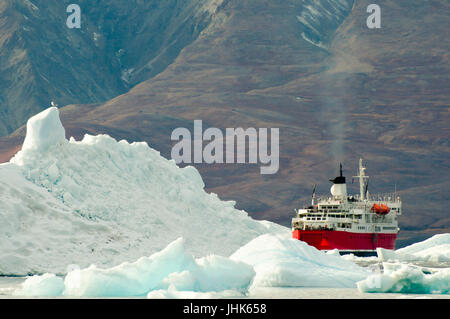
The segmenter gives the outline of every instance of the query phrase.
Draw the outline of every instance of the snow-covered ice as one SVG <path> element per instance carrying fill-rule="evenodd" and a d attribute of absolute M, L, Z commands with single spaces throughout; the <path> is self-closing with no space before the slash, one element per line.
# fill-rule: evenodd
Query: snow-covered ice
<path fill-rule="evenodd" d="M 248 263 L 254 267 L 256 274 L 251 287 L 356 287 L 356 282 L 367 277 L 368 271 L 361 267 L 336 255 L 327 254 L 301 241 L 294 239 L 289 235 L 277 235 L 267 234 L 258 237 L 236 251 L 231 257 L 231 259 Z"/>
<path fill-rule="evenodd" d="M 23 153 L 28 150 L 44 151 L 51 146 L 60 143 L 66 143 L 65 135 L 65 131 L 59 119 L 59 110 L 55 107 L 51 107 L 38 114 L 28 120 L 27 125 L 27 133 L 22 147 Z"/>
<path fill-rule="evenodd" d="M 333 252 L 325 253 L 303 242 L 290 238 L 286 235 L 265 234 L 258 237 L 239 249 L 230 258 L 213 255 L 197 258 L 186 252 L 183 239 L 177 239 L 161 251 L 147 257 L 142 257 L 133 263 L 126 262 L 111 268 L 100 268 L 93 265 L 85 269 L 70 271 L 64 279 L 51 274 L 29 277 L 14 294 L 24 296 L 39 296 L 124 297 L 128 296 L 154 298 L 203 298 L 251 297 L 260 294 L 262 289 L 273 287 L 346 288 L 358 288 L 362 293 L 373 292 L 419 294 L 450 294 L 450 268 L 425 268 L 403 263 L 383 263 L 383 272 L 371 273 L 370 269 L 358 266 Z"/>
<path fill-rule="evenodd" d="M 36 275 L 27 278 L 27 280 L 22 283 L 21 288 L 14 291 L 14 295 L 21 296 L 26 296 L 30 297 L 34 296 L 47 297 L 51 297 L 60 296 L 64 289 L 64 283 L 62 278 L 58 277 L 54 274 L 47 273 L 42 275 Z"/>
<path fill-rule="evenodd" d="M 412 254 L 420 253 L 430 248 L 436 247 L 442 245 L 450 244 L 450 233 L 447 233 L 443 234 L 438 234 L 431 237 L 423 241 L 416 243 L 413 244 L 395 251 L 399 253 Z"/>
<path fill-rule="evenodd" d="M 109 267 L 157 252 L 179 237 L 186 239 L 186 250 L 197 257 L 213 254 L 228 256 L 238 248 L 259 235 L 272 232 L 289 232 L 289 229 L 270 222 L 260 222 L 249 217 L 245 211 L 234 209 L 234 201 L 221 201 L 216 194 L 206 192 L 201 176 L 194 167 L 179 168 L 173 160 L 167 160 L 144 142 L 132 143 L 123 140 L 119 142 L 106 135 L 85 135 L 82 141 L 66 140 L 64 129 L 60 121 L 58 108 L 52 107 L 29 119 L 27 126 L 27 133 L 23 148 L 7 164 L 0 164 L 0 189 L 2 196 L 0 203 L 0 274 L 23 275 L 29 273 L 66 273 L 66 266 L 72 263 L 84 268 L 92 264 Z"/>
<path fill-rule="evenodd" d="M 437 264 L 448 262 L 450 261 L 450 234 L 437 234 L 428 239 L 394 251 L 383 249 L 377 249 L 379 261 L 383 261 L 383 272 L 372 275 L 357 284 L 358 288 L 361 292 L 387 292 L 408 293 L 429 294 L 433 293 L 444 294 L 450 294 L 450 268 L 437 268 L 421 267 L 411 264 L 415 262 L 425 262 Z"/>
<path fill-rule="evenodd" d="M 377 251 L 378 256 L 381 261 L 394 261 L 425 262 L 433 262 L 435 263 L 450 262 L 450 234 L 438 234 L 424 241 L 393 251 L 380 248 Z"/>
<path fill-rule="evenodd" d="M 421 294 L 450 294 L 450 268 L 438 269 L 427 269 L 409 264 L 399 263 L 388 263 L 386 261 L 383 265 L 383 273 L 374 274 L 356 284 L 360 292 L 383 292 L 398 293 Z"/>
<path fill-rule="evenodd" d="M 213 255 L 195 259 L 192 255 L 186 253 L 185 249 L 184 240 L 180 238 L 171 243 L 163 250 L 148 257 L 142 257 L 134 262 L 126 262 L 114 267 L 106 269 L 99 268 L 94 265 L 84 269 L 76 269 L 68 273 L 64 280 L 52 274 L 47 274 L 29 277 L 15 293 L 16 295 L 33 296 L 59 296 L 57 295 L 84 297 L 132 297 L 147 296 L 153 298 L 157 298 L 173 296 L 201 297 L 232 294 L 238 295 L 246 291 L 255 274 L 253 268 L 249 265 L 224 257 Z"/>
<path fill-rule="evenodd" d="M 53 295 L 57 291 L 66 296 L 97 297 L 109 297 L 146 296 L 150 298 L 210 298 L 251 295 L 254 288 L 267 287 L 356 287 L 356 282 L 367 277 L 368 271 L 337 256 L 328 255 L 304 243 L 286 236 L 274 235 L 262 235 L 241 248 L 229 258 L 215 255 L 197 258 L 186 253 L 183 239 L 175 240 L 164 249 L 148 257 L 142 257 L 133 263 L 126 262 L 114 267 L 105 269 L 92 265 L 87 268 L 70 272 L 66 276 L 61 290 L 62 279 L 49 281 L 47 275 L 29 277 L 15 294 L 31 295 Z"/>

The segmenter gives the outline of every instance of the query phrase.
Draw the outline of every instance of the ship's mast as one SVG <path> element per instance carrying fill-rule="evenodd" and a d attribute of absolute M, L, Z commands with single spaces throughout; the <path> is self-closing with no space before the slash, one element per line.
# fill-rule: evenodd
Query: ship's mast
<path fill-rule="evenodd" d="M 370 179 L 369 178 L 369 176 L 366 176 L 365 173 L 366 168 L 363 166 L 362 162 L 362 158 L 360 158 L 359 163 L 359 171 L 357 176 L 354 176 L 354 178 L 359 178 L 360 188 L 360 196 L 361 200 L 365 200 L 365 190 L 366 180 Z"/>
<path fill-rule="evenodd" d="M 314 186 L 312 194 L 311 206 L 314 206 L 315 204 L 316 192 L 316 188 L 317 184 L 314 184 Z"/>

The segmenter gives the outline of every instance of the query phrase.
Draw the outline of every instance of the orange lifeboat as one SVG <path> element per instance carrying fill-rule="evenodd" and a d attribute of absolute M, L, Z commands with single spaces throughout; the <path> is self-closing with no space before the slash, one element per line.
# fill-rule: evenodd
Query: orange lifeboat
<path fill-rule="evenodd" d="M 377 214 L 381 215 L 385 215 L 389 213 L 390 212 L 390 208 L 387 205 L 383 204 L 380 205 L 375 203 L 372 207 L 371 210 Z"/>
<path fill-rule="evenodd" d="M 390 208 L 386 205 L 385 204 L 381 204 L 381 214 L 388 214 L 390 212 Z"/>
<path fill-rule="evenodd" d="M 372 211 L 376 213 L 379 213 L 381 210 L 381 206 L 375 203 L 371 208 L 371 212 Z"/>

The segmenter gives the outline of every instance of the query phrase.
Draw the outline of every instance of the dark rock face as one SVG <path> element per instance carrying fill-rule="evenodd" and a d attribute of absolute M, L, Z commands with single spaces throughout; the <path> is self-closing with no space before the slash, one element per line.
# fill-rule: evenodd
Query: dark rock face
<path fill-rule="evenodd" d="M 334 32 L 341 24 L 351 11 L 354 1 L 352 0 L 308 0 L 303 2 L 303 6 L 301 11 L 297 18 L 303 28 L 302 36 L 307 40 L 317 44 L 326 44 L 334 34 Z"/>
<path fill-rule="evenodd" d="M 74 1 L 48 0 L 4 0 L 0 5 L 0 136 L 10 133 L 25 123 L 27 118 L 48 106 L 52 100 L 61 105 L 80 103 L 93 103 L 105 101 L 125 92 L 134 85 L 159 73 L 172 63 L 180 51 L 195 39 L 207 24 L 215 8 L 207 6 L 208 0 L 179 1 L 175 0 L 162 1 L 82 0 L 76 2 L 81 8 L 81 29 L 69 29 L 66 25 L 66 20 L 70 13 L 66 13 L 66 7 Z"/>
<path fill-rule="evenodd" d="M 246 210 L 255 218 L 268 219 L 288 225 L 294 209 L 310 198 L 313 184 L 318 183 L 317 193 L 329 193 L 329 178 L 336 176 L 339 162 L 343 162 L 350 192 L 358 192 L 358 187 L 350 183 L 360 157 L 365 159 L 370 177 L 369 193 L 398 191 L 404 202 L 404 214 L 400 221 L 400 245 L 438 233 L 450 231 L 447 190 L 450 186 L 448 112 L 450 92 L 448 84 L 450 44 L 446 37 L 450 24 L 450 4 L 445 0 L 401 0 L 382 3 L 382 29 L 372 30 L 366 27 L 368 1 L 329 0 L 325 1 L 272 0 L 176 1 L 134 1 L 132 6 L 117 0 L 104 9 L 99 0 L 87 10 L 102 41 L 97 40 L 105 55 L 98 56 L 111 66 L 102 71 L 105 78 L 96 82 L 97 62 L 87 68 L 92 75 L 72 79 L 74 87 L 60 81 L 50 82 L 62 90 L 81 90 L 80 86 L 95 88 L 94 82 L 105 92 L 112 92 L 116 82 L 124 94 L 103 103 L 65 106 L 61 112 L 67 134 L 79 138 L 85 133 L 105 133 L 130 140 L 145 140 L 166 157 L 170 157 L 172 130 L 177 127 L 192 129 L 194 119 L 202 119 L 204 127 L 280 128 L 280 171 L 274 175 L 260 175 L 259 165 L 197 164 L 208 189 L 224 199 L 237 201 L 237 206 Z M 23 140 L 24 127 L 0 140 L 0 158 L 7 161 Z M 34 81 L 24 91 L 33 99 L 40 88 Z M 13 52 L 16 45 L 11 44 L 9 51 Z M 68 51 L 67 57 L 79 53 Z M 80 41 L 90 41 L 80 35 Z"/>

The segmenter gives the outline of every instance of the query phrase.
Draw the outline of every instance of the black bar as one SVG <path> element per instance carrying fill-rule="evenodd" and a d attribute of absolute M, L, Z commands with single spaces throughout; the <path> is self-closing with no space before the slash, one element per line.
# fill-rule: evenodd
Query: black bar
<path fill-rule="evenodd" d="M 288 299 L 170 299 L 166 300 L 144 299 L 0 299 L 1 312 L 16 316 L 28 314 L 35 316 L 42 314 L 47 317 L 54 315 L 59 317 L 68 315 L 86 318 L 98 315 L 103 319 L 110 315 L 128 318 L 184 318 L 188 319 L 219 318 L 284 318 L 305 318 L 312 315 L 311 319 L 326 316 L 362 317 L 379 313 L 381 317 L 396 315 L 403 317 L 409 313 L 417 313 L 429 310 L 436 314 L 446 310 L 450 305 L 450 299 Z"/>

